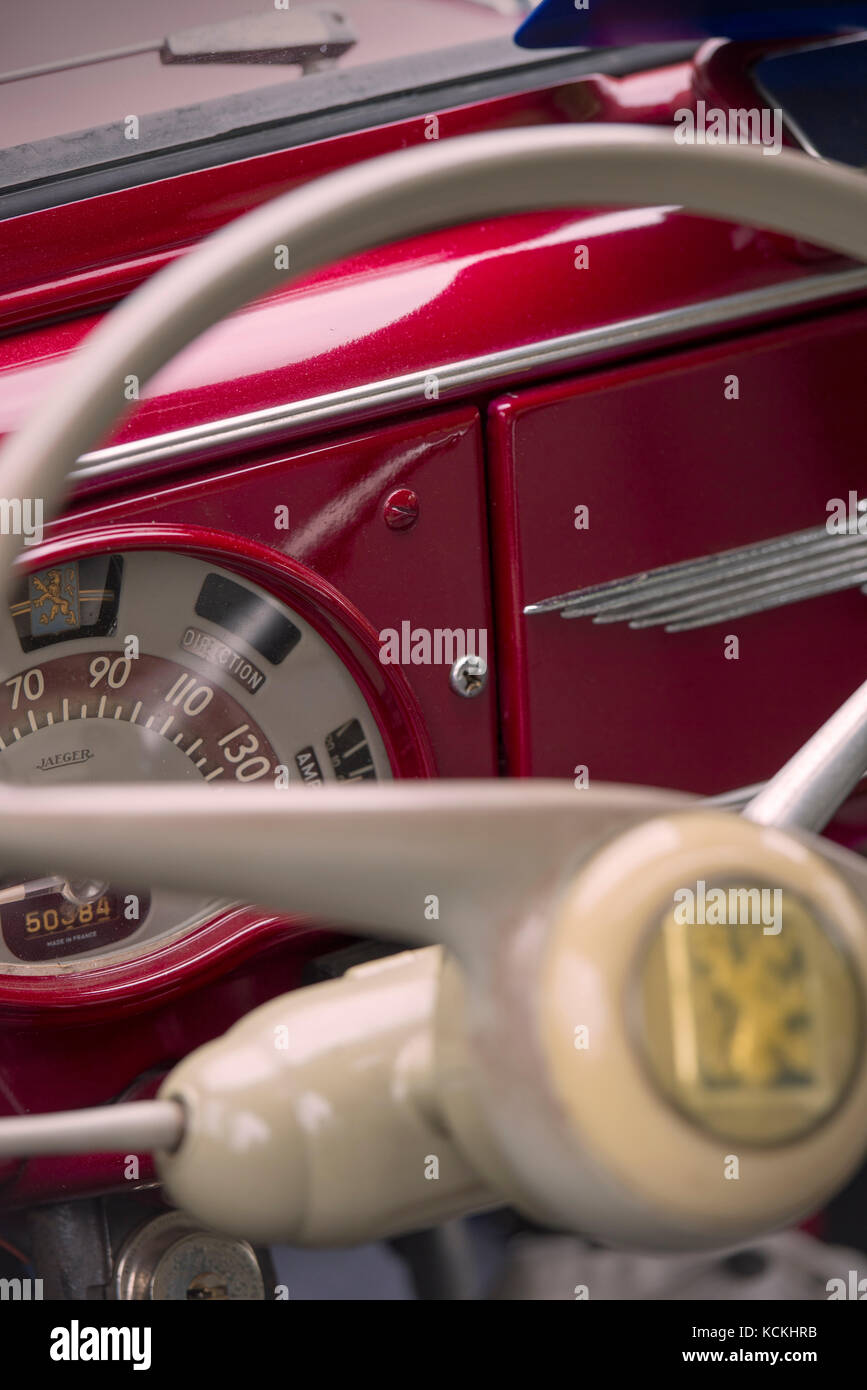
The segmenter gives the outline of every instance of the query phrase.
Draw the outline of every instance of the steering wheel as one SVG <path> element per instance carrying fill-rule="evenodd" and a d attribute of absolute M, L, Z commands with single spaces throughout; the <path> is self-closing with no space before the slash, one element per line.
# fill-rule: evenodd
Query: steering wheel
<path fill-rule="evenodd" d="M 867 764 L 867 686 L 862 687 L 739 817 L 670 791 L 534 781 L 411 783 L 317 790 L 148 785 L 0 790 L 0 845 L 16 868 L 39 871 L 49 841 L 57 871 L 115 875 L 299 912 L 419 948 L 334 982 L 274 1000 L 174 1068 L 157 1100 L 59 1116 L 0 1119 L 0 1155 L 151 1147 L 169 1197 L 205 1224 L 254 1240 L 349 1241 L 413 1228 L 494 1202 L 509 1202 L 544 1224 L 649 1249 L 730 1245 L 814 1211 L 854 1171 L 867 1147 L 867 1072 L 863 1044 L 867 994 L 867 865 L 816 836 Z M 503 131 L 410 149 L 327 176 L 238 219 L 158 275 L 113 311 L 70 363 L 64 383 L 0 452 L 5 495 L 38 497 L 56 511 L 72 464 L 118 420 L 130 374 L 143 383 L 204 329 L 286 279 L 371 246 L 469 219 L 554 207 L 673 204 L 710 216 L 762 225 L 867 262 L 867 182 L 861 173 L 785 151 L 770 164 L 757 148 L 676 146 L 668 132 L 602 127 Z M 724 1037 L 709 1006 L 716 988 L 738 1005 Z M 688 920 L 712 895 L 718 913 L 735 903 L 747 920 Z M 18 542 L 1 536 L 0 566 L 11 568 Z M 341 843 L 341 873 L 333 871 L 333 844 Z"/>

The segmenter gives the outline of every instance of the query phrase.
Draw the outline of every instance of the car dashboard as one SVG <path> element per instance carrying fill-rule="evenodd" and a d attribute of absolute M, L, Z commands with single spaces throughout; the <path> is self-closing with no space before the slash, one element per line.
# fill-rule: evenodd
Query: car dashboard
<path fill-rule="evenodd" d="M 525 212 L 412 236 L 291 281 L 212 328 L 145 386 L 129 376 L 122 424 L 76 462 L 66 507 L 54 520 L 23 508 L 24 546 L 0 621 L 0 778 L 18 786 L 145 782 L 299 786 L 312 801 L 330 784 L 506 778 L 655 787 L 739 807 L 861 683 L 867 552 L 857 521 L 863 488 L 863 346 L 867 329 L 867 269 L 779 233 L 693 215 L 674 205 Z M 274 148 L 130 179 L 50 204 L 44 180 L 0 193 L 12 212 L 0 225 L 0 432 L 10 435 L 52 395 L 54 379 L 114 305 L 217 229 L 282 192 L 391 150 L 515 127 L 619 125 L 666 129 L 684 108 L 760 104 L 750 71 L 768 42 L 711 40 L 657 56 L 574 52 L 453 95 L 448 82 L 423 91 L 416 108 L 380 119 L 360 108 L 336 133 L 293 139 L 291 121 Z M 0 890 L 0 1115 L 47 1113 L 151 1098 L 176 1063 L 267 1001 L 332 974 L 347 951 L 385 955 L 382 943 L 352 944 L 340 926 L 199 892 L 187 894 L 112 875 L 77 879 L 54 873 L 48 841 L 41 878 L 4 862 Z M 7 1213 L 131 1191 L 115 1153 L 0 1159 L 0 1204 Z M 856 851 L 867 838 L 867 806 L 857 788 L 828 829 L 831 840 Z M 843 556 L 822 543 L 830 498 L 856 521 Z M 137 1177 L 144 1194 L 157 1182 L 146 1154 Z M 334 875 L 345 872 L 338 840 L 330 848 Z"/>

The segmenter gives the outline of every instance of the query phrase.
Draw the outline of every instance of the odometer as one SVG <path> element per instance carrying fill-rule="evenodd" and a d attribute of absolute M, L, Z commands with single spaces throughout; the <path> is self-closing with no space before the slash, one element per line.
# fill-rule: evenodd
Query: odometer
<path fill-rule="evenodd" d="M 332 647 L 299 615 L 254 584 L 199 559 L 170 552 L 134 551 L 65 561 L 27 575 L 3 619 L 0 646 L 0 775 L 8 782 L 29 784 L 199 779 L 217 787 L 229 783 L 320 784 L 325 780 L 363 780 L 391 775 L 385 749 L 364 695 Z M 212 916 L 219 903 L 122 883 L 69 883 L 56 874 L 46 844 L 45 878 L 19 882 L 9 873 L 0 885 L 0 970 L 52 968 L 71 957 L 138 948 Z"/>
<path fill-rule="evenodd" d="M 111 948 L 135 934 L 150 911 L 150 894 L 128 893 L 108 885 L 96 885 L 97 893 L 82 895 L 81 901 L 60 891 L 28 896 L 7 903 L 0 892 L 0 922 L 6 947 L 19 961 L 38 962 L 94 950 Z"/>

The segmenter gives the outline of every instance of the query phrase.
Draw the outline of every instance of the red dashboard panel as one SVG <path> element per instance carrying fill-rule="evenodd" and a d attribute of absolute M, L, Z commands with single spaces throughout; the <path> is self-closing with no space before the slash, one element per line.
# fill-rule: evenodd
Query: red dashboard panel
<path fill-rule="evenodd" d="M 313 447 L 277 454 L 263 453 L 190 482 L 178 480 L 160 489 L 136 491 L 122 501 L 78 508 L 50 530 L 69 535 L 96 527 L 134 524 L 209 527 L 266 546 L 305 565 L 350 600 L 377 632 L 409 622 L 415 627 L 492 630 L 489 565 L 481 430 L 476 410 L 432 410 L 412 422 L 359 433 Z M 492 688 L 481 699 L 456 699 L 443 666 L 409 664 L 402 668 L 417 700 L 429 735 L 438 776 L 492 776 L 497 770 L 496 711 Z M 418 497 L 418 520 L 408 529 L 394 530 L 386 524 L 383 507 L 390 493 L 410 487 Z M 275 508 L 289 507 L 289 529 L 275 529 Z"/>
<path fill-rule="evenodd" d="M 861 310 L 797 329 L 759 334 L 742 341 L 514 394 L 493 404 L 490 417 L 493 526 L 498 594 L 498 652 L 506 747 L 513 773 L 568 778 L 578 764 L 587 766 L 591 777 L 713 794 L 757 782 L 774 772 L 861 682 L 867 600 L 855 589 L 690 631 L 632 630 L 622 621 L 599 626 L 587 617 L 564 620 L 557 612 L 523 616 L 523 606 L 552 596 L 826 523 L 828 500 L 864 490 L 863 371 L 867 317 Z M 739 637 L 739 659 L 725 657 L 726 638 Z M 576 529 L 576 506 L 590 509 L 587 529 Z M 726 380 L 737 375 L 739 399 L 726 399 Z M 792 397 L 791 381 L 804 383 L 800 396 Z"/>

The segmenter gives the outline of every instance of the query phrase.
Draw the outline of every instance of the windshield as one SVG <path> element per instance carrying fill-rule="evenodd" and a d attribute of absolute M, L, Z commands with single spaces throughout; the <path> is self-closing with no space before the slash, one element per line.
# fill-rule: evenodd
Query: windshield
<path fill-rule="evenodd" d="M 253 12 L 272 16 L 281 10 L 284 20 L 314 19 L 317 11 L 343 15 L 357 41 L 337 59 L 333 72 L 478 41 L 510 36 L 532 6 L 520 0 L 335 0 L 330 4 L 315 0 L 272 0 L 185 0 L 150 0 L 144 5 L 125 0 L 0 0 L 3 13 L 0 74 L 72 61 L 91 55 L 151 45 L 151 50 L 0 85 L 0 147 L 6 148 L 139 117 L 286 82 L 310 82 L 298 66 L 271 63 L 163 64 L 158 50 L 166 37 L 185 30 L 237 20 Z"/>

